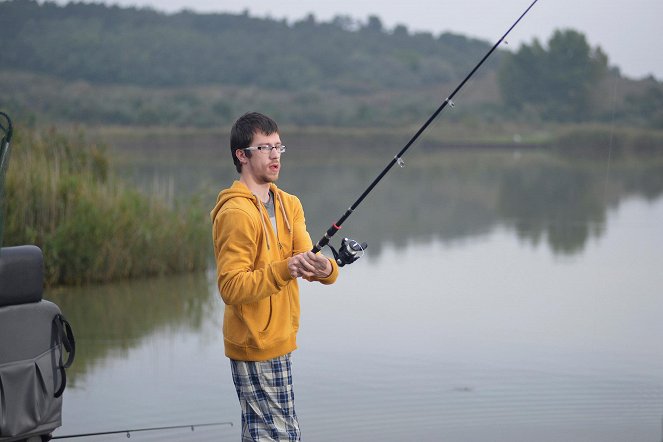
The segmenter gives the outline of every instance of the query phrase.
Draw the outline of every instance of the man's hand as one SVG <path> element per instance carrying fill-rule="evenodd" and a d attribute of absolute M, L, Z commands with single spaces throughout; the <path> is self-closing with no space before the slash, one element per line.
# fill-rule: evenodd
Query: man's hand
<path fill-rule="evenodd" d="M 295 255 L 288 260 L 288 268 L 293 278 L 302 277 L 307 278 L 324 278 L 330 275 L 332 271 L 332 266 L 328 258 L 321 254 L 314 254 L 311 250 L 300 254 Z"/>

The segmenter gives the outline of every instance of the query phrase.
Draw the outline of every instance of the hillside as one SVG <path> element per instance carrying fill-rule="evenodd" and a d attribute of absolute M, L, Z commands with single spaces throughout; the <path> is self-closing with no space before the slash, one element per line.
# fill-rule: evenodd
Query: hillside
<path fill-rule="evenodd" d="M 357 29 L 350 19 L 339 18 L 329 23 L 317 23 L 313 17 L 293 24 L 243 15 L 179 13 L 168 15 L 153 10 L 112 7 L 96 4 L 71 3 L 63 7 L 50 3 L 40 4 L 33 0 L 14 0 L 0 4 L 0 39 L 4 42 L 3 65 L 71 80 L 83 80 L 99 84 L 126 84 L 146 86 L 184 86 L 208 84 L 241 85 L 251 84 L 258 87 L 292 90 L 310 87 L 344 93 L 351 93 L 436 84 L 455 78 L 468 71 L 476 59 L 488 49 L 488 43 L 450 34 L 435 37 L 430 34 L 411 34 L 403 28 L 387 33 L 376 17 Z"/>
<path fill-rule="evenodd" d="M 376 16 L 362 23 L 347 17 L 337 17 L 329 22 L 318 22 L 313 15 L 295 23 L 252 17 L 247 14 L 198 14 L 190 12 L 167 14 L 148 9 L 124 8 L 94 4 L 72 3 L 63 6 L 31 0 L 0 1 L 0 39 L 4 44 L 0 57 L 0 79 L 3 85 L 0 106 L 23 119 L 44 122 L 72 122 L 92 125 L 179 126 L 208 127 L 226 124 L 246 109 L 259 109 L 297 125 L 348 126 L 410 125 L 430 114 L 491 47 L 492 43 L 452 34 L 413 33 L 403 26 L 386 30 Z M 521 118 L 522 112 L 505 112 L 498 75 L 503 65 L 511 59 L 511 54 L 498 49 L 457 98 L 458 105 L 450 118 L 489 121 Z M 642 117 L 631 118 L 637 112 L 640 100 L 663 88 L 656 80 L 637 82 L 622 78 L 614 67 L 591 91 L 597 111 L 591 118 L 619 115 L 633 124 L 642 124 Z M 615 99 L 605 102 L 609 91 Z M 656 99 L 647 106 L 658 106 Z"/>

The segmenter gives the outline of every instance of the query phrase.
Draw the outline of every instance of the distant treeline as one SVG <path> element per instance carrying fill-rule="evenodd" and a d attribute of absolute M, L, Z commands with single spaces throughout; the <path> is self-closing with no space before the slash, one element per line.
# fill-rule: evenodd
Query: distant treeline
<path fill-rule="evenodd" d="M 492 43 L 449 33 L 412 32 L 402 25 L 387 30 L 376 15 L 361 21 L 342 16 L 320 23 L 311 15 L 297 22 L 258 18 L 243 14 L 201 14 L 185 11 L 170 15 L 153 10 L 80 3 L 59 4 L 29 0 L 15 0 L 0 2 L 0 78 L 3 82 L 0 106 L 28 118 L 100 124 L 210 126 L 225 124 L 247 109 L 261 109 L 294 124 L 346 126 L 369 125 L 407 125 L 419 120 L 440 102 L 431 102 L 431 96 L 442 100 L 490 48 Z M 462 97 L 465 102 L 453 118 L 513 119 L 596 120 L 619 117 L 639 126 L 663 127 L 663 86 L 655 80 L 636 82 L 623 79 L 600 48 L 590 48 L 582 34 L 569 30 L 556 32 L 545 47 L 536 41 L 514 53 L 498 50 L 481 69 Z M 607 90 L 616 82 L 629 84 L 619 88 L 617 99 L 606 103 Z"/>
<path fill-rule="evenodd" d="M 451 34 L 435 37 L 430 33 L 410 34 L 403 26 L 388 33 L 375 16 L 366 24 L 357 26 L 351 19 L 339 17 L 328 24 L 316 22 L 313 16 L 293 24 L 282 21 L 254 18 L 247 15 L 179 13 L 170 15 L 147 9 L 123 8 L 98 4 L 72 3 L 65 6 L 28 0 L 14 0 L 0 4 L 0 39 L 3 43 L 3 66 L 47 74 L 69 80 L 85 80 L 95 83 L 152 86 L 181 86 L 216 84 L 295 90 L 307 87 L 349 93 L 444 83 L 464 73 L 489 46 L 485 42 Z"/>

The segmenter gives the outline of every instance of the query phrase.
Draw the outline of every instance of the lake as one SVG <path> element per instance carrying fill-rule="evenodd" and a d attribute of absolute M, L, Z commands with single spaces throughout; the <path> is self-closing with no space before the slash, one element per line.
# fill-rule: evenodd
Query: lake
<path fill-rule="evenodd" d="M 342 269 L 338 282 L 330 287 L 301 282 L 302 321 L 293 363 L 297 412 L 305 441 L 662 441 L 663 435 L 663 154 L 645 157 L 609 151 L 545 150 L 523 146 L 495 149 L 435 149 L 422 143 L 405 156 L 405 168 L 395 167 L 345 223 L 340 235 L 368 242 L 365 257 Z M 95 286 L 51 290 L 46 297 L 59 304 L 75 330 L 78 347 L 64 399 L 63 425 L 55 435 L 232 421 L 229 425 L 130 433 L 133 441 L 219 441 L 240 439 L 240 411 L 221 337 L 222 308 L 211 260 L 209 272 Z M 393 147 L 315 151 L 283 136 L 287 149 L 279 187 L 301 196 L 313 242 L 340 217 L 400 148 L 396 139 Z M 189 142 L 180 149 L 145 146 L 141 150 L 117 149 L 117 171 L 143 188 L 173 198 L 197 194 L 211 209 L 218 189 L 229 185 L 235 176 L 225 148 Z M 85 440 L 122 440 L 125 434 L 90 437 Z"/>

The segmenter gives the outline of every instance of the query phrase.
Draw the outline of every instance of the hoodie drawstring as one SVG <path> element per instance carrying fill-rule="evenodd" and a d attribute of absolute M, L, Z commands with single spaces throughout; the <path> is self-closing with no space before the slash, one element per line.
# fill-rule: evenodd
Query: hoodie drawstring
<path fill-rule="evenodd" d="M 261 203 L 256 195 L 257 206 L 260 213 L 260 217 L 266 242 L 267 248 L 270 251 L 270 245 L 268 232 L 267 227 L 265 220 L 265 216 L 269 217 L 269 214 L 265 215 L 266 209 L 263 209 Z M 279 206 L 281 210 L 286 226 L 289 232 L 293 231 L 292 230 L 279 193 L 274 192 L 274 194 L 278 200 Z"/>
<path fill-rule="evenodd" d="M 292 231 L 291 228 L 289 221 L 287 216 L 281 199 L 279 194 L 276 191 L 275 193 L 277 200 L 278 198 L 280 208 L 288 230 L 290 232 Z"/>

